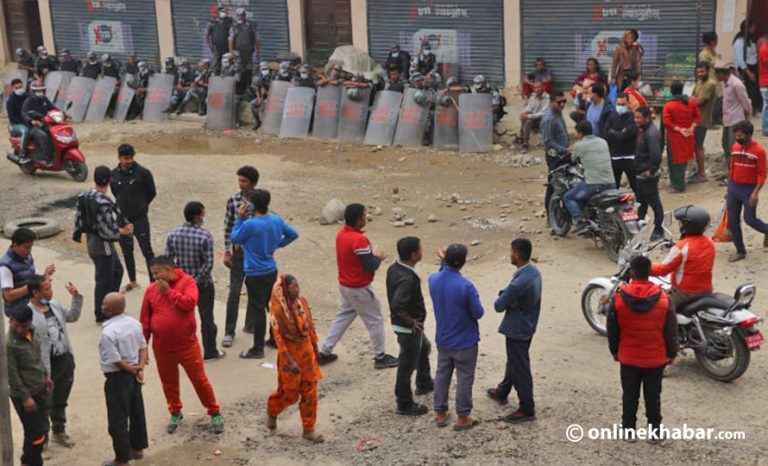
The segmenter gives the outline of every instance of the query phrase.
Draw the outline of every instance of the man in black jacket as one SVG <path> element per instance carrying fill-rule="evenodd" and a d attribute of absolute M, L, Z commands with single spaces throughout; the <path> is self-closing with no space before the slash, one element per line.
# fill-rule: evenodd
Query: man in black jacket
<path fill-rule="evenodd" d="M 399 259 L 388 268 L 386 281 L 387 293 L 390 309 L 392 326 L 397 336 L 400 349 L 395 391 L 397 402 L 397 413 L 404 415 L 422 415 L 427 413 L 428 409 L 425 405 L 414 402 L 411 386 L 411 376 L 416 369 L 416 395 L 422 395 L 433 391 L 434 384 L 430 374 L 429 356 L 431 348 L 431 344 L 424 334 L 424 323 L 426 316 L 426 309 L 422 292 L 420 279 L 415 269 L 416 264 L 422 259 L 422 251 L 419 237 L 405 237 L 398 240 L 397 247 Z"/>
<path fill-rule="evenodd" d="M 22 110 L 24 102 L 29 98 L 29 94 L 26 92 L 24 82 L 17 78 L 12 80 L 11 85 L 12 92 L 8 97 L 6 101 L 6 110 L 10 125 L 10 129 L 11 135 L 20 137 L 19 152 L 18 156 L 21 163 L 28 163 L 29 159 L 26 157 L 26 153 L 29 134 L 29 130 L 22 115 Z"/>
<path fill-rule="evenodd" d="M 33 81 L 30 85 L 30 97 L 24 100 L 21 110 L 21 116 L 26 126 L 30 129 L 29 136 L 37 146 L 37 156 L 41 161 L 50 165 L 54 163 L 54 149 L 52 139 L 43 119 L 48 112 L 56 108 L 46 96 L 46 87 L 41 81 Z"/>
<path fill-rule="evenodd" d="M 636 191 L 636 177 L 634 169 L 634 163 L 637 140 L 637 127 L 634 120 L 634 114 L 628 109 L 628 99 L 626 94 L 621 93 L 617 95 L 615 108 L 610 114 L 607 121 L 604 135 L 609 147 L 613 171 L 617 187 L 620 187 L 622 175 L 626 174 L 631 190 Z"/>
<path fill-rule="evenodd" d="M 658 187 L 660 172 L 662 139 L 659 131 L 653 123 L 650 110 L 646 107 L 639 107 L 634 113 L 635 123 L 638 129 L 638 135 L 635 159 L 635 173 L 637 174 L 636 189 L 637 200 L 641 204 L 638 212 L 641 219 L 645 218 L 649 205 L 653 210 L 655 227 L 651 238 L 652 242 L 664 236 L 663 225 L 664 211 L 659 194 Z"/>
<path fill-rule="evenodd" d="M 152 282 L 152 274 L 148 267 L 154 256 L 151 243 L 150 228 L 148 217 L 148 207 L 157 194 L 152 174 L 149 170 L 134 161 L 135 149 L 129 144 L 122 144 L 118 149 L 119 165 L 114 169 L 111 184 L 111 189 L 119 207 L 127 222 L 134 225 L 133 235 L 120 236 L 120 244 L 124 255 L 126 268 L 131 282 L 124 287 L 124 291 L 130 291 L 139 287 L 136 278 L 136 269 L 134 257 L 134 235 L 138 239 L 139 245 L 146 261 L 150 279 Z"/>

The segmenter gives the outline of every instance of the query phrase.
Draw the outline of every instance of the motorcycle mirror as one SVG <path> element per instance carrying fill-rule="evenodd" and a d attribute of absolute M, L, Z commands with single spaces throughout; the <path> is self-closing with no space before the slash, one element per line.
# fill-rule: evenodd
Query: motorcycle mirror
<path fill-rule="evenodd" d="M 755 285 L 748 284 L 738 287 L 734 295 L 734 299 L 740 304 L 746 307 L 750 305 L 756 294 L 756 289 Z"/>
<path fill-rule="evenodd" d="M 69 111 L 72 106 L 73 106 L 74 102 L 72 101 L 70 101 L 67 105 L 65 111 Z"/>

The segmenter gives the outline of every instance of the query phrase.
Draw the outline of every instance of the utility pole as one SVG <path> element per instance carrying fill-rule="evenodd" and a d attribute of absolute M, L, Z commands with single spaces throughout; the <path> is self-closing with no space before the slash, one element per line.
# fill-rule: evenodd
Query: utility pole
<path fill-rule="evenodd" d="M 5 335 L 4 300 L 0 299 L 0 466 L 13 466 L 13 443 L 11 426 L 9 389 Z"/>

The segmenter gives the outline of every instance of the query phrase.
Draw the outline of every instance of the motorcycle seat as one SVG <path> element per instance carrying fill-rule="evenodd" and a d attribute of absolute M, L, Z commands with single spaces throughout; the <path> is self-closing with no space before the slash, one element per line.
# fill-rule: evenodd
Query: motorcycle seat
<path fill-rule="evenodd" d="M 623 196 L 628 193 L 618 189 L 609 189 L 598 193 L 592 196 L 588 199 L 588 203 L 594 205 L 602 207 L 608 204 L 613 203 L 617 201 Z"/>
<path fill-rule="evenodd" d="M 681 306 L 676 312 L 690 318 L 698 311 L 708 308 L 722 309 L 723 310 L 727 309 L 734 304 L 735 300 L 732 296 L 722 293 L 713 293 L 712 295 L 704 297 L 687 304 Z"/>

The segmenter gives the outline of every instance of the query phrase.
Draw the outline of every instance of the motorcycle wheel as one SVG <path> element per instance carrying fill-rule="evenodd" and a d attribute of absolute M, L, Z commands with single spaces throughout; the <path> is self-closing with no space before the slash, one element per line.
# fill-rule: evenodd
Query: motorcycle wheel
<path fill-rule="evenodd" d="M 74 180 L 78 182 L 83 182 L 87 180 L 88 174 L 88 168 L 86 163 L 77 161 L 67 160 L 65 163 L 65 170 Z"/>
<path fill-rule="evenodd" d="M 34 166 L 34 162 L 24 164 L 20 165 L 20 169 L 24 174 L 29 175 L 34 175 L 38 169 Z"/>
<path fill-rule="evenodd" d="M 588 324 L 599 334 L 603 336 L 607 336 L 607 313 L 610 297 L 608 296 L 609 290 L 597 284 L 589 284 L 582 293 L 581 305 L 583 314 Z"/>
<path fill-rule="evenodd" d="M 571 217 L 564 205 L 560 196 L 558 195 L 553 195 L 550 199 L 549 203 L 548 216 L 550 227 L 553 233 L 558 236 L 563 237 L 568 233 L 571 227 Z"/>
<path fill-rule="evenodd" d="M 615 216 L 611 215 L 609 218 L 607 225 L 601 227 L 602 233 L 601 232 L 602 246 L 611 261 L 615 263 L 617 262 L 626 241 L 623 227 Z"/>
<path fill-rule="evenodd" d="M 733 328 L 729 336 L 724 333 L 722 327 L 704 326 L 704 334 L 710 343 L 708 347 L 695 350 L 696 359 L 712 379 L 723 382 L 730 382 L 737 379 L 744 374 L 750 364 L 750 353 L 743 335 L 739 329 Z"/>

